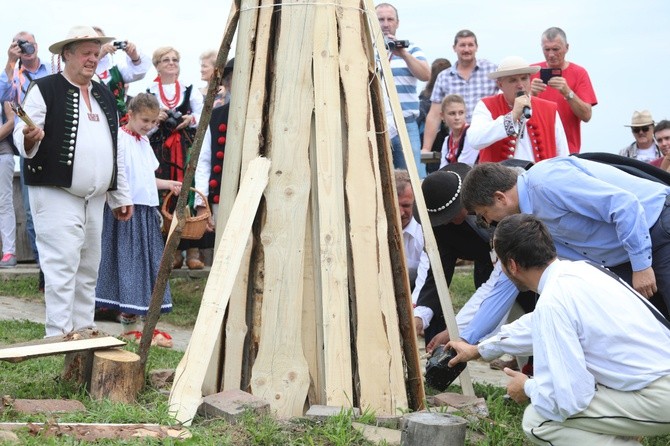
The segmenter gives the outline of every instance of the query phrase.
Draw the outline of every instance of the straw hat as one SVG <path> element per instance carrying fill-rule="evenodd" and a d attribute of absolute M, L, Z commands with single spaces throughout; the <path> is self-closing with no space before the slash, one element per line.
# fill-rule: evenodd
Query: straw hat
<path fill-rule="evenodd" d="M 471 169 L 469 165 L 462 163 L 452 163 L 435 172 L 428 175 L 423 181 L 421 186 L 430 220 L 432 226 L 438 226 L 449 223 L 463 208 L 460 197 L 463 179 Z"/>
<path fill-rule="evenodd" d="M 630 125 L 623 125 L 629 127 L 638 127 L 650 125 L 655 124 L 650 111 L 646 110 L 641 111 L 634 111 L 632 116 Z"/>
<path fill-rule="evenodd" d="M 53 54 L 59 55 L 67 44 L 79 41 L 98 41 L 102 44 L 108 43 L 114 40 L 114 37 L 103 36 L 99 36 L 93 27 L 89 26 L 76 26 L 71 28 L 67 35 L 66 39 L 55 43 L 50 46 L 49 49 Z"/>
<path fill-rule="evenodd" d="M 517 56 L 511 56 L 503 59 L 499 65 L 496 71 L 488 74 L 489 78 L 494 80 L 502 77 L 523 74 L 532 74 L 536 73 L 540 70 L 540 66 L 530 66 L 530 64 L 522 58 Z"/>

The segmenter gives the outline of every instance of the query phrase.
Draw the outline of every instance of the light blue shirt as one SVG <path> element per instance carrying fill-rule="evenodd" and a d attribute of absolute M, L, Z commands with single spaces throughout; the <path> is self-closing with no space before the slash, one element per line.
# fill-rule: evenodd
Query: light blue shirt
<path fill-rule="evenodd" d="M 590 260 L 605 266 L 615 266 L 630 261 L 635 272 L 651 266 L 652 250 L 649 229 L 658 219 L 670 190 L 667 186 L 628 174 L 615 167 L 574 157 L 564 157 L 546 160 L 538 163 L 518 178 L 517 187 L 521 212 L 535 215 L 547 225 L 556 245 L 558 257 L 571 260 Z M 498 274 L 494 273 L 486 284 L 479 288 L 476 293 L 487 293 L 481 299 L 481 305 L 466 328 L 461 333 L 461 338 L 470 343 L 476 343 L 491 333 L 510 309 L 518 294 L 518 290 L 504 273 Z"/>
<path fill-rule="evenodd" d="M 12 79 L 10 81 L 4 69 L 0 75 L 0 102 L 9 101 L 17 101 L 22 103 L 31 80 L 29 79 L 35 80 L 51 74 L 47 67 L 41 62 L 36 72 L 31 72 L 26 69 L 21 70 L 18 65 L 14 70 Z"/>
<path fill-rule="evenodd" d="M 628 174 L 615 167 L 574 157 L 548 159 L 538 163 L 517 179 L 520 212 L 535 215 L 546 225 L 555 242 L 558 256 L 565 259 L 578 260 L 588 259 L 604 266 L 614 266 L 631 261 L 633 271 L 640 271 L 652 266 L 652 247 L 649 230 L 657 221 L 670 191 L 670 187 Z"/>

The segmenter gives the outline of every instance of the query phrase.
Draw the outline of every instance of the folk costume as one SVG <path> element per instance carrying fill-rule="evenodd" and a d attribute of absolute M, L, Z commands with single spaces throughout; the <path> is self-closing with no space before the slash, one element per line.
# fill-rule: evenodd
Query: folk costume
<path fill-rule="evenodd" d="M 101 82 L 111 90 L 116 99 L 117 107 L 119 111 L 121 125 L 127 123 L 127 93 L 124 85 L 136 81 L 143 79 L 150 67 L 151 63 L 150 57 L 140 53 L 138 64 L 136 65 L 129 55 L 124 53 L 126 60 L 124 65 L 116 65 L 111 54 L 106 54 L 98 63 L 96 74 Z"/>
<path fill-rule="evenodd" d="M 14 131 L 14 138 L 23 158 L 25 181 L 29 188 L 41 267 L 45 275 L 46 335 L 53 336 L 95 326 L 93 321 L 95 288 L 101 252 L 100 246 L 103 210 L 107 191 L 110 208 L 132 205 L 126 180 L 123 153 L 117 151 L 118 117 L 114 98 L 109 89 L 92 80 L 88 87 L 91 106 L 90 111 L 81 96 L 80 88 L 69 82 L 63 74 L 56 74 L 36 80 L 28 91 L 24 103 L 25 112 L 45 133 L 44 139 L 36 144 L 30 152 L 26 154 L 22 130 L 27 125 L 19 119 Z"/>
<path fill-rule="evenodd" d="M 160 223 L 158 192 L 154 172 L 158 167 L 158 162 L 146 136 L 139 135 L 124 126 L 119 133 L 118 150 L 124 152 L 126 177 L 128 181 L 134 209 L 133 217 L 127 222 L 120 222 L 115 219 L 109 206 L 105 206 L 102 239 L 102 258 L 100 264 L 98 282 L 96 288 L 96 307 L 109 309 L 137 315 L 146 315 L 148 310 L 164 247 Z M 172 308 L 171 295 L 168 283 L 161 307 L 161 313 L 169 312 Z"/>

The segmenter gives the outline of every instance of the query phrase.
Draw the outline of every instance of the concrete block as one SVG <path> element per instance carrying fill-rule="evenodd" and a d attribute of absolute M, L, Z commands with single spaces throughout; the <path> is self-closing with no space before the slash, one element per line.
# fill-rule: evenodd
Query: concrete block
<path fill-rule="evenodd" d="M 392 415 L 377 415 L 376 418 L 376 426 L 381 427 L 392 429 L 399 429 L 400 425 L 401 417 Z"/>
<path fill-rule="evenodd" d="M 377 426 L 372 426 L 359 423 L 353 421 L 352 427 L 361 432 L 366 439 L 376 444 L 385 441 L 388 446 L 400 446 L 401 442 L 401 431 Z"/>
<path fill-rule="evenodd" d="M 270 407 L 269 403 L 262 399 L 248 393 L 236 389 L 234 390 L 229 390 L 203 397 L 203 401 L 198 410 L 198 413 L 205 418 L 223 418 L 232 423 L 237 422 L 246 410 L 258 415 L 270 413 Z"/>
<path fill-rule="evenodd" d="M 344 411 L 352 411 L 353 416 L 356 417 L 360 416 L 360 408 L 347 408 L 338 406 L 314 405 L 309 408 L 310 409 L 306 412 L 305 417 L 313 419 L 323 421 L 330 417 L 340 415 Z"/>

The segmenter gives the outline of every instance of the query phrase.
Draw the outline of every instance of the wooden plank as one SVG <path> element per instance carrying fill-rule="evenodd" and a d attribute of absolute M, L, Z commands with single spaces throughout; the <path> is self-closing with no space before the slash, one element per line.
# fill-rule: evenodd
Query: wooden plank
<path fill-rule="evenodd" d="M 370 86 L 374 124 L 376 129 L 379 163 L 379 171 L 382 184 L 383 201 L 389 226 L 388 241 L 399 326 L 399 330 L 406 367 L 406 382 L 409 407 L 414 410 L 420 410 L 425 408 L 425 391 L 423 385 L 423 378 L 414 323 L 412 302 L 404 250 L 403 234 L 397 202 L 397 194 L 390 141 L 382 129 L 387 129 L 385 117 L 385 105 L 379 76 L 374 76 Z M 367 40 L 370 60 L 374 60 L 372 44 L 371 40 Z M 370 39 L 373 34 L 373 30 L 369 28 L 370 22 L 366 22 L 366 37 Z M 374 13 L 369 11 L 369 15 Z"/>
<path fill-rule="evenodd" d="M 378 22 L 371 20 L 372 34 L 377 50 L 380 54 L 379 59 L 382 69 L 383 80 L 397 127 L 405 159 L 410 160 L 414 159 L 398 96 L 393 79 L 383 38 Z M 458 329 L 448 287 L 442 266 L 435 238 L 430 225 L 422 225 L 425 243 L 425 248 L 428 255 L 435 279 L 437 289 L 446 323 L 451 339 L 459 339 Z M 474 396 L 474 390 L 467 366 L 459 377 L 464 395 Z M 420 220 L 424 222 L 430 222 L 427 211 L 424 198 L 421 193 L 416 193 L 415 198 Z M 421 184 L 415 163 L 408 162 L 407 166 L 413 190 L 421 191 Z M 368 16 L 374 16 L 374 8 L 370 0 L 364 0 Z"/>
<path fill-rule="evenodd" d="M 324 405 L 347 407 L 353 403 L 351 343 L 350 337 L 346 217 L 344 197 L 344 145 L 342 133 L 343 117 L 341 113 L 340 81 L 337 21 L 334 8 L 323 7 L 318 9 L 315 21 L 313 62 L 315 98 L 314 146 L 311 154 L 313 181 L 317 191 L 313 195 L 315 257 L 317 281 L 317 294 L 322 302 L 320 315 L 323 334 L 323 361 L 325 401 Z"/>
<path fill-rule="evenodd" d="M 241 143 L 242 148 L 241 159 L 241 169 L 244 170 L 250 161 L 258 155 L 261 144 L 264 115 L 263 111 L 266 95 L 267 59 L 273 12 L 272 6 L 273 0 L 262 0 L 257 23 L 255 27 L 256 34 L 252 42 L 255 46 L 254 51 L 253 69 L 248 93 L 244 93 L 247 98 L 246 108 L 246 116 Z M 222 380 L 222 390 L 241 389 L 242 374 L 245 338 L 248 329 L 246 321 L 247 307 L 247 301 L 250 295 L 248 287 L 250 273 L 249 268 L 253 239 L 250 235 L 243 259 L 243 264 L 231 297 L 225 331 L 225 357 L 223 363 Z M 245 60 L 245 64 L 252 63 Z"/>
<path fill-rule="evenodd" d="M 312 75 L 312 39 L 304 36 L 312 36 L 315 6 L 307 0 L 291 2 L 284 2 L 281 13 L 269 118 L 269 154 L 273 161 L 269 184 L 265 193 L 267 216 L 261 235 L 265 258 L 265 285 L 262 315 L 261 338 L 258 355 L 252 369 L 251 388 L 254 395 L 266 399 L 279 417 L 301 416 L 309 385 L 309 373 L 301 342 L 303 285 L 302 281 L 307 210 L 310 188 L 310 169 L 308 155 L 311 117 L 314 106 Z"/>
<path fill-rule="evenodd" d="M 124 346 L 126 343 L 112 336 L 104 337 L 63 341 L 57 342 L 52 342 L 30 345 L 10 346 L 0 349 L 0 360 L 11 362 L 19 362 L 31 358 L 82 351 L 89 350 L 97 350 Z"/>
<path fill-rule="evenodd" d="M 259 157 L 250 164 L 242 182 L 238 196 L 233 206 L 231 216 L 224 229 L 222 238 L 217 250 L 203 296 L 197 320 L 187 349 L 175 372 L 175 379 L 169 399 L 170 413 L 181 423 L 189 426 L 203 395 L 201 391 L 207 368 L 211 359 L 216 341 L 211 334 L 218 331 L 222 325 L 225 309 L 227 305 L 239 270 L 246 244 L 262 193 L 268 183 L 268 171 L 271 163 L 268 159 Z"/>
<path fill-rule="evenodd" d="M 164 426 L 157 424 L 123 424 L 113 423 L 109 424 L 95 423 L 76 423 L 50 422 L 46 423 L 26 422 L 2 422 L 0 426 L 0 430 L 14 431 L 19 429 L 30 428 L 34 434 L 57 436 L 72 436 L 87 441 L 93 441 L 103 439 L 124 439 L 131 440 L 135 438 L 171 438 L 184 440 L 192 437 L 191 433 L 182 427 L 172 426 Z"/>
<path fill-rule="evenodd" d="M 371 144 L 370 113 L 368 82 L 369 68 L 361 37 L 362 29 L 359 2 L 355 0 L 343 0 L 341 14 L 338 18 L 340 29 L 340 70 L 345 102 L 345 110 L 348 127 L 348 155 L 345 185 L 349 217 L 349 233 L 357 318 L 355 323 L 357 332 L 355 341 L 357 354 L 360 385 L 359 406 L 371 409 L 383 414 L 394 414 L 398 406 L 395 356 L 392 350 L 396 347 L 389 344 L 388 331 L 397 331 L 397 327 L 386 323 L 383 316 L 387 307 L 380 301 L 387 297 L 384 288 L 388 288 L 389 283 L 380 283 L 381 262 L 388 261 L 379 250 L 380 244 L 378 229 L 379 219 L 386 219 L 384 214 L 379 214 L 381 196 L 378 189 L 374 150 Z"/>

